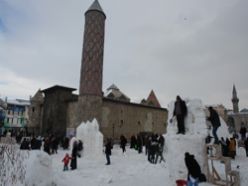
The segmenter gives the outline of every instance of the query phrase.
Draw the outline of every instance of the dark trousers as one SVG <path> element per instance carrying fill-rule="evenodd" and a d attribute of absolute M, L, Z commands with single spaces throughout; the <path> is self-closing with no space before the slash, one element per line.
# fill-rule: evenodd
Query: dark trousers
<path fill-rule="evenodd" d="M 126 151 L 125 146 L 121 146 L 123 153 Z"/>
<path fill-rule="evenodd" d="M 107 162 L 106 164 L 109 165 L 110 163 L 110 156 L 107 152 L 106 154 L 106 158 Z"/>
<path fill-rule="evenodd" d="M 184 116 L 182 115 L 177 115 L 176 117 L 177 119 L 178 133 L 185 133 L 184 118 Z"/>
<path fill-rule="evenodd" d="M 71 164 L 71 168 L 72 170 L 77 169 L 77 157 L 72 157 Z"/>
<path fill-rule="evenodd" d="M 219 141 L 217 134 L 218 127 L 213 127 L 212 132 L 213 136 L 215 140 L 215 143 L 218 143 Z"/>

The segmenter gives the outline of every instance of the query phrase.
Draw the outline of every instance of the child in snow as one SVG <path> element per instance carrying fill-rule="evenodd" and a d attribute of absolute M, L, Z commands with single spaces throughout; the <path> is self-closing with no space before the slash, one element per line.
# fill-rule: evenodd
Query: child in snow
<path fill-rule="evenodd" d="M 68 165 L 71 159 L 72 159 L 67 152 L 65 156 L 62 161 L 63 163 L 64 161 L 64 169 L 62 170 L 67 171 L 68 169 Z"/>

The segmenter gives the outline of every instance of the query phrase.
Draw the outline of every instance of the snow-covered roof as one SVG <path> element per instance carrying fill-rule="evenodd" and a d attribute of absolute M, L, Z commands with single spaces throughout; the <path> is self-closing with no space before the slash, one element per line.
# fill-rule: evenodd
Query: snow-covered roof
<path fill-rule="evenodd" d="M 246 108 L 245 108 L 240 111 L 240 112 L 244 113 L 244 112 L 248 113 L 248 109 Z"/>
<path fill-rule="evenodd" d="M 125 101 L 126 101 L 130 102 L 130 98 L 120 91 L 120 90 L 116 85 L 112 84 L 108 89 L 107 87 L 107 90 L 104 95 L 109 98 L 114 99 Z"/>
<path fill-rule="evenodd" d="M 7 100 L 7 104 L 18 105 L 22 106 L 26 106 L 30 105 L 30 101 L 28 100 L 18 99 L 14 99 L 16 100 Z"/>
<path fill-rule="evenodd" d="M 112 89 L 119 90 L 119 88 L 114 84 L 112 84 L 108 89 L 107 87 L 107 91 L 112 90 Z"/>

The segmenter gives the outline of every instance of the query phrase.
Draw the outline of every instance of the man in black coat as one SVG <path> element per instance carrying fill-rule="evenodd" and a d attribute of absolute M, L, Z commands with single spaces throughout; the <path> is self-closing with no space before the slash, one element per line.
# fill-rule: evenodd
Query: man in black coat
<path fill-rule="evenodd" d="M 177 96 L 176 99 L 175 105 L 174 107 L 173 116 L 176 116 L 177 122 L 178 130 L 177 134 L 185 134 L 185 126 L 184 122 L 185 118 L 187 115 L 187 107 L 185 101 L 184 101 L 179 97 L 181 96 Z"/>
<path fill-rule="evenodd" d="M 70 167 L 71 165 L 71 170 L 77 169 L 77 162 L 78 148 L 78 144 L 76 140 L 73 144 L 72 153 L 71 157 L 72 156 Z"/>
<path fill-rule="evenodd" d="M 218 113 L 212 108 L 214 107 L 209 107 L 208 109 L 210 113 L 210 115 L 207 119 L 211 122 L 212 126 L 212 133 L 215 139 L 214 143 L 217 144 L 219 143 L 219 139 L 217 135 L 217 131 L 218 129 L 221 125 Z"/>
<path fill-rule="evenodd" d="M 196 186 L 198 185 L 198 182 L 206 181 L 206 178 L 204 174 L 202 174 L 201 169 L 198 163 L 194 157 L 194 155 L 192 155 L 187 152 L 185 154 L 185 164 L 188 170 L 188 182 L 190 182 L 190 183 L 195 185 Z"/>
<path fill-rule="evenodd" d="M 245 126 L 243 124 L 240 129 L 241 140 L 243 141 L 246 140 L 246 133 L 247 131 Z"/>
<path fill-rule="evenodd" d="M 244 142 L 246 153 L 247 158 L 248 157 L 248 136 Z"/>
<path fill-rule="evenodd" d="M 126 151 L 125 146 L 126 148 L 127 141 L 126 137 L 123 135 L 121 135 L 120 138 L 120 146 L 122 149 L 123 153 Z"/>
<path fill-rule="evenodd" d="M 106 165 L 110 165 L 111 161 L 110 163 L 110 158 L 112 146 L 111 139 L 107 139 L 107 141 L 105 145 L 105 150 L 106 158 L 107 162 Z"/>

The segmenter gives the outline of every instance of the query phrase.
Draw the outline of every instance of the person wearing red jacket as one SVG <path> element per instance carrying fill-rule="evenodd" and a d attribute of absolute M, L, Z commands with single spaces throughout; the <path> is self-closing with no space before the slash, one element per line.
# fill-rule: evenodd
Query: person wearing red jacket
<path fill-rule="evenodd" d="M 72 159 L 67 152 L 65 156 L 62 161 L 63 163 L 64 161 L 64 169 L 62 170 L 67 171 L 68 169 L 68 165 L 71 159 Z"/>

